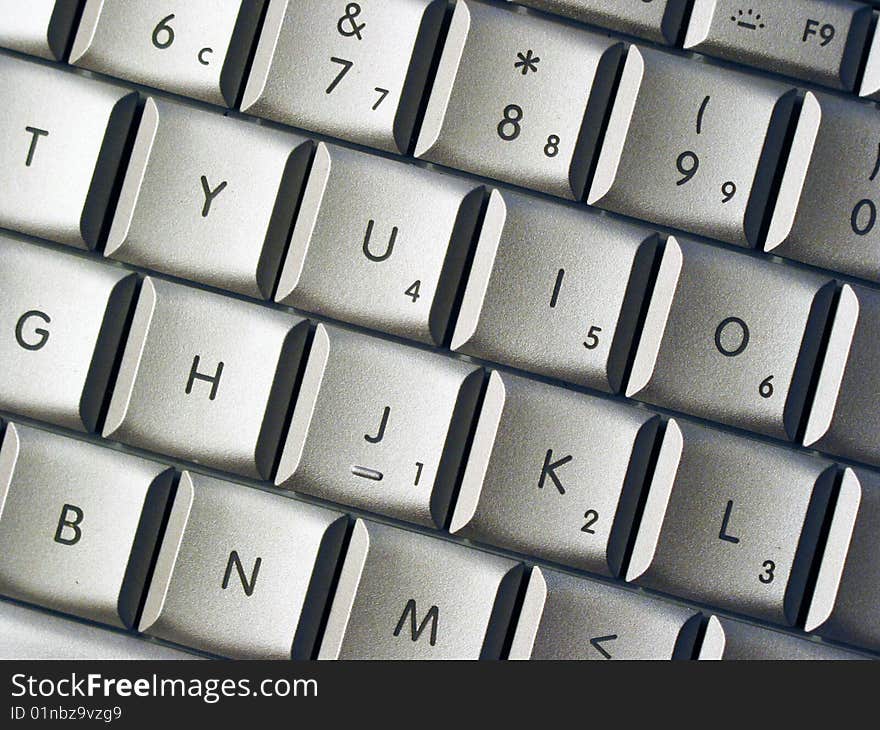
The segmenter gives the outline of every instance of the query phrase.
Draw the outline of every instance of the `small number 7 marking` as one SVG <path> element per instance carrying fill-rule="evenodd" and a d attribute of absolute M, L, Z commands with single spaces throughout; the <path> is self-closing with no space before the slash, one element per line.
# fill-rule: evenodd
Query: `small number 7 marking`
<path fill-rule="evenodd" d="M 352 61 L 335 57 L 330 57 L 331 62 L 344 66 L 337 76 L 327 88 L 324 92 L 329 95 L 336 87 L 354 64 Z"/>
<path fill-rule="evenodd" d="M 380 97 L 373 106 L 371 110 L 376 110 L 379 106 L 384 100 L 388 94 L 389 90 L 377 87 L 373 90 L 380 93 Z"/>

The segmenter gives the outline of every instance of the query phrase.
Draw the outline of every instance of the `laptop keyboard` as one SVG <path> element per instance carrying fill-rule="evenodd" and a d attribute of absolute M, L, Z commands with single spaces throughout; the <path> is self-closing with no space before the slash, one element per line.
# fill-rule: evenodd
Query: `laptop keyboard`
<path fill-rule="evenodd" d="M 871 100 L 880 98 L 880 2 L 789 0 L 747 5 L 721 0 L 407 0 L 126 3 L 0 0 L 0 412 L 0 657 L 138 658 L 855 659 L 880 653 L 880 244 L 880 118 Z"/>

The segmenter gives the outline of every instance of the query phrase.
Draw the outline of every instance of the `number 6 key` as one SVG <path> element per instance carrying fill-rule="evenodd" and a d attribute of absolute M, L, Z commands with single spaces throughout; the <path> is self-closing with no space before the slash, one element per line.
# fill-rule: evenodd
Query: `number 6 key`
<path fill-rule="evenodd" d="M 461 0 L 456 4 L 415 153 L 422 159 L 570 199 L 581 200 L 598 133 L 622 51 L 621 42 L 536 17 Z"/>
<path fill-rule="evenodd" d="M 628 397 L 791 441 L 797 437 L 806 394 L 834 290 L 834 283 L 828 278 L 696 242 L 668 239 L 626 392 Z"/>

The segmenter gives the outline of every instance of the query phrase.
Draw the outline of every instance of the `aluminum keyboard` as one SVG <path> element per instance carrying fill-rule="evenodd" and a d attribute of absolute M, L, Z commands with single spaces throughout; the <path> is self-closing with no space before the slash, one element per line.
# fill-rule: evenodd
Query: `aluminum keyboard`
<path fill-rule="evenodd" d="M 733 2 L 551 0 L 196 1 L 157 13 L 155 3 L 0 2 L 0 416 L 0 657 L 680 659 L 864 658 L 880 653 L 880 233 L 877 218 L 880 153 L 880 44 L 876 9 L 850 0 L 788 0 L 750 9 Z"/>

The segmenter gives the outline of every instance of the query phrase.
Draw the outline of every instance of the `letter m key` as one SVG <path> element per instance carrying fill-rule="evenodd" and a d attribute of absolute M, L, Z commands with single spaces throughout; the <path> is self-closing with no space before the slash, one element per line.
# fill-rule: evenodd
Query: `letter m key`
<path fill-rule="evenodd" d="M 409 616 L 411 637 L 413 642 L 417 641 L 430 621 L 431 626 L 429 642 L 430 646 L 435 646 L 437 638 L 437 633 L 439 617 L 439 608 L 433 604 L 419 624 L 417 626 L 417 611 L 415 599 L 409 599 L 399 620 L 393 634 L 395 637 L 399 636 Z"/>

